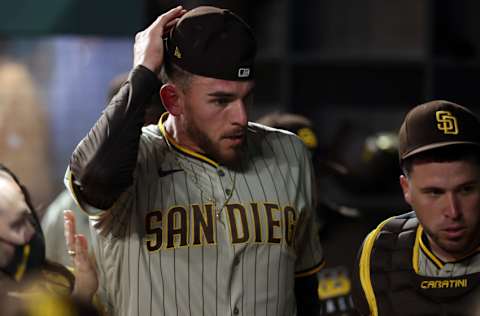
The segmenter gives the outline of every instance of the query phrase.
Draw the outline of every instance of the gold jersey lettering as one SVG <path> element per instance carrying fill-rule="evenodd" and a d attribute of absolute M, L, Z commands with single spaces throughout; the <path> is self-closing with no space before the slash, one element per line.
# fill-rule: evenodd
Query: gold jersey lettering
<path fill-rule="evenodd" d="M 456 279 L 440 280 L 422 281 L 419 286 L 423 289 L 434 289 L 455 288 L 466 288 L 468 285 L 468 279 L 464 278 L 466 279 Z"/>
<path fill-rule="evenodd" d="M 146 246 L 149 251 L 155 251 L 160 249 L 162 245 L 162 213 L 159 211 L 154 211 L 146 214 L 145 220 L 146 234 L 155 236 L 154 238 L 146 240 Z"/>
<path fill-rule="evenodd" d="M 280 243 L 282 234 L 275 234 L 276 231 L 275 228 L 281 228 L 281 220 L 276 220 L 276 214 L 278 217 L 279 209 L 278 205 L 271 203 L 265 203 L 265 211 L 267 216 L 268 234 L 268 243 Z"/>
<path fill-rule="evenodd" d="M 249 231 L 245 208 L 240 204 L 227 204 L 226 207 L 227 212 L 230 225 L 231 237 L 231 241 L 233 244 L 244 243 L 249 240 Z"/>
<path fill-rule="evenodd" d="M 254 225 L 254 232 L 255 236 L 254 238 L 254 242 L 259 243 L 262 241 L 262 232 L 260 218 L 259 212 L 258 205 L 257 203 L 251 203 L 251 207 Z"/>
<path fill-rule="evenodd" d="M 203 208 L 197 204 L 192 205 L 193 221 L 193 245 L 207 244 L 215 244 L 215 230 L 213 216 L 214 209 L 212 204 L 206 204 Z"/>
<path fill-rule="evenodd" d="M 188 232 L 187 215 L 187 210 L 183 207 L 177 206 L 168 210 L 167 221 L 167 243 L 166 248 L 173 248 L 182 247 L 187 245 Z"/>
<path fill-rule="evenodd" d="M 284 208 L 285 233 L 285 239 L 288 246 L 293 246 L 294 237 L 295 233 L 296 221 L 296 213 L 293 207 L 288 206 Z"/>
<path fill-rule="evenodd" d="M 215 209 L 213 204 L 193 204 L 188 206 L 175 205 L 166 210 L 155 210 L 146 214 L 144 223 L 146 236 L 145 241 L 146 246 L 149 251 L 195 246 L 215 245 L 217 241 Z M 298 215 L 294 207 L 290 206 L 281 207 L 275 203 L 252 203 L 247 204 L 233 203 L 224 205 L 224 210 L 227 215 L 227 223 L 229 227 L 230 243 L 235 244 L 252 242 L 259 243 L 284 244 L 289 247 L 293 247 L 295 240 L 295 231 Z"/>

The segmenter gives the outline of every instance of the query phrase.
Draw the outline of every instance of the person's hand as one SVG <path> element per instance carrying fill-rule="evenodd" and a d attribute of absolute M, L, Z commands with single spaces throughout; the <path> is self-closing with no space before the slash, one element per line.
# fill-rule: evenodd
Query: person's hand
<path fill-rule="evenodd" d="M 164 59 L 164 49 L 163 36 L 177 23 L 179 19 L 186 11 L 180 5 L 179 7 L 174 8 L 158 17 L 148 28 L 136 34 L 134 48 L 134 67 L 138 65 L 142 65 L 154 72 L 158 74 Z"/>
<path fill-rule="evenodd" d="M 98 287 L 98 281 L 95 266 L 89 256 L 88 249 L 88 243 L 85 236 L 81 234 L 76 234 L 76 224 L 74 212 L 70 210 L 66 210 L 64 213 L 64 221 L 65 237 L 68 253 L 71 255 L 74 265 L 75 282 L 72 296 L 79 299 L 90 303 Z"/>

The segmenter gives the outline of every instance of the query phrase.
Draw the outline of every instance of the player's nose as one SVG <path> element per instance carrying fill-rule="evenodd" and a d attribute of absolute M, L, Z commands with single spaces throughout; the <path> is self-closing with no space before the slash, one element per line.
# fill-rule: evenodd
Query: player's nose
<path fill-rule="evenodd" d="M 242 126 L 246 126 L 248 122 L 248 114 L 246 105 L 244 101 L 239 99 L 235 101 L 232 105 L 231 120 L 233 124 Z"/>
<path fill-rule="evenodd" d="M 446 197 L 447 200 L 445 210 L 445 215 L 450 218 L 455 219 L 460 217 L 461 215 L 461 207 L 459 199 L 454 193 L 448 193 Z"/>

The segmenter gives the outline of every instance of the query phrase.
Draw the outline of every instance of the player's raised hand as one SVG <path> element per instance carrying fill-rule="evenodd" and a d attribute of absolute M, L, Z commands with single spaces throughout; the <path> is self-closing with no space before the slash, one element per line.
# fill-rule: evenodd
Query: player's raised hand
<path fill-rule="evenodd" d="M 72 295 L 79 299 L 87 302 L 91 302 L 93 296 L 97 290 L 98 284 L 97 273 L 88 252 L 88 243 L 85 236 L 81 234 L 76 234 L 76 222 L 74 212 L 70 210 L 66 210 L 64 213 L 64 220 L 65 238 L 68 252 L 72 257 L 74 265 L 75 283 Z"/>
<path fill-rule="evenodd" d="M 164 59 L 164 49 L 163 36 L 177 23 L 179 19 L 186 11 L 181 5 L 173 9 L 172 9 L 158 17 L 148 28 L 136 34 L 134 46 L 134 66 L 142 65 L 158 74 Z"/>

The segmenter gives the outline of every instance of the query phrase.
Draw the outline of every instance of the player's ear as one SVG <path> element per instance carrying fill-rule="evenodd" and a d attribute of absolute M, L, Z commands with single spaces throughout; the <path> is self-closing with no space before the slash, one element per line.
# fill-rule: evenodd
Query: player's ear
<path fill-rule="evenodd" d="M 405 201 L 409 204 L 411 204 L 411 200 L 410 191 L 409 189 L 410 185 L 408 178 L 404 175 L 401 175 L 399 179 L 400 181 L 400 185 L 402 189 Z"/>
<path fill-rule="evenodd" d="M 165 108 L 171 115 L 176 116 L 180 115 L 183 110 L 181 103 L 181 98 L 180 91 L 175 85 L 170 83 L 166 83 L 161 87 L 160 92 L 160 97 L 163 104 Z"/>

